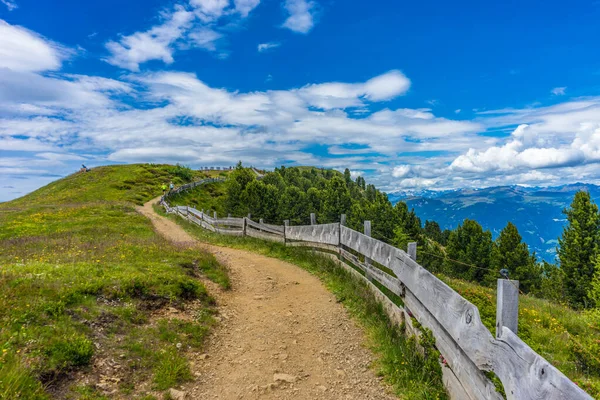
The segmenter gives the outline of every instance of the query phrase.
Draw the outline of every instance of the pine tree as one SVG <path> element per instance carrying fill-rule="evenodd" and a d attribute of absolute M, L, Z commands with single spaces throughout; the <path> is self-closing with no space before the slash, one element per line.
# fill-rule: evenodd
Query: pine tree
<path fill-rule="evenodd" d="M 600 254 L 595 261 L 595 270 L 593 278 L 590 287 L 588 291 L 588 297 L 590 301 L 592 306 L 600 307 Z"/>
<path fill-rule="evenodd" d="M 377 192 L 376 198 L 367 211 L 367 220 L 372 221 L 372 236 L 377 239 L 386 242 L 390 242 L 394 237 L 394 230 L 400 221 L 399 221 L 393 208 L 387 197 L 384 193 Z"/>
<path fill-rule="evenodd" d="M 581 191 L 576 194 L 570 207 L 562 212 L 567 216 L 568 224 L 564 229 L 562 235 L 559 239 L 559 246 L 557 250 L 561 268 L 564 272 L 568 299 L 571 305 L 578 307 L 588 307 L 592 305 L 589 297 L 596 259 L 600 242 L 600 216 L 597 205 L 592 201 L 588 192 Z"/>
<path fill-rule="evenodd" d="M 306 194 L 295 186 L 288 186 L 279 199 L 279 206 L 280 220 L 289 220 L 292 225 L 300 225 L 309 223 L 309 213 L 307 209 L 306 198 Z"/>
<path fill-rule="evenodd" d="M 541 278 L 541 271 L 537 264 L 535 257 L 531 255 L 527 245 L 522 242 L 522 238 L 515 225 L 510 222 L 503 228 L 494 244 L 491 256 L 490 265 L 492 271 L 488 274 L 487 283 L 493 285 L 499 277 L 498 271 L 506 268 L 509 272 L 509 278 L 519 280 L 519 286 L 524 292 L 528 292 L 534 288 L 539 287 Z"/>
<path fill-rule="evenodd" d="M 325 198 L 323 205 L 323 212 L 326 222 L 335 222 L 339 221 L 340 215 L 348 213 L 352 205 L 352 201 L 349 190 L 344 180 L 338 176 L 334 176 L 328 183 Z"/>
<path fill-rule="evenodd" d="M 344 179 L 347 185 L 350 186 L 352 182 L 351 175 L 351 173 L 349 169 L 347 167 L 344 171 Z"/>
<path fill-rule="evenodd" d="M 484 231 L 480 224 L 473 220 L 465 219 L 462 225 L 460 225 L 451 233 L 446 247 L 446 251 L 448 258 L 446 268 L 455 276 L 469 280 L 479 282 L 483 282 L 490 265 L 490 257 L 493 243 L 490 231 Z M 452 261 L 456 259 L 459 263 Z"/>
<path fill-rule="evenodd" d="M 442 243 L 443 240 L 442 233 L 441 229 L 438 223 L 435 221 L 426 220 L 423 232 L 429 238 L 437 242 L 438 243 Z"/>

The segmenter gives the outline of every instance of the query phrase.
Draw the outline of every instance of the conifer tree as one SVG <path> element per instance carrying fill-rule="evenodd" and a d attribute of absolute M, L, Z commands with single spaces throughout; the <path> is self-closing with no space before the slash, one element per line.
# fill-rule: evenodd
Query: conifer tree
<path fill-rule="evenodd" d="M 351 196 L 345 181 L 338 176 L 334 176 L 328 183 L 326 191 L 325 198 L 323 205 L 323 212 L 324 216 L 327 221 L 339 221 L 340 215 L 346 213 L 350 210 L 352 203 Z"/>
<path fill-rule="evenodd" d="M 523 243 L 517 228 L 513 223 L 509 222 L 502 230 L 494 243 L 490 263 L 492 271 L 488 274 L 487 283 L 493 286 L 499 277 L 498 271 L 506 268 L 509 272 L 509 278 L 519 280 L 519 286 L 524 292 L 528 292 L 534 288 L 539 287 L 541 276 L 541 271 L 537 264 L 535 257 L 530 254 L 527 244 Z"/>
<path fill-rule="evenodd" d="M 571 305 L 578 307 L 588 307 L 592 305 L 589 296 L 593 276 L 600 242 L 600 217 L 597 205 L 592 201 L 588 192 L 581 191 L 576 194 L 570 207 L 562 212 L 567 216 L 568 224 L 564 229 L 562 235 L 559 239 L 559 246 L 557 250 L 561 269 L 563 269 L 568 299 Z"/>
<path fill-rule="evenodd" d="M 465 219 L 462 225 L 459 225 L 450 235 L 446 249 L 448 259 L 446 269 L 456 276 L 465 279 L 482 283 L 487 273 L 484 269 L 489 269 L 490 265 L 490 257 L 492 249 L 492 237 L 490 231 L 484 231 L 481 225 L 474 220 Z M 458 263 L 451 260 L 459 261 Z"/>

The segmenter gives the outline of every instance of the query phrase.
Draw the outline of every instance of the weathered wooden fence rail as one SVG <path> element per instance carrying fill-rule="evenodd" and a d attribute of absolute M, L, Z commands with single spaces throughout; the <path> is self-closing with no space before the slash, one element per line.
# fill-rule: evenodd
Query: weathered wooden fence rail
<path fill-rule="evenodd" d="M 344 268 L 365 280 L 377 298 L 382 302 L 392 321 L 405 322 L 412 332 L 419 332 L 412 324 L 413 317 L 423 326 L 431 330 L 443 359 L 443 380 L 452 399 L 503 399 L 484 371 L 494 372 L 501 381 L 508 399 L 528 400 L 533 399 L 590 399 L 592 398 L 547 361 L 536 353 L 506 326 L 499 326 L 495 338 L 481 321 L 478 309 L 443 282 L 420 265 L 404 251 L 344 226 L 344 216 L 341 223 L 302 226 L 276 225 L 253 221 L 249 218 L 218 218 L 189 207 L 176 206 L 170 207 L 167 196 L 160 201 L 169 213 L 174 213 L 213 232 L 240 236 L 244 235 L 266 240 L 278 241 L 290 246 L 305 246 L 333 255 Z M 404 307 L 397 306 L 371 282 L 377 282 L 402 299 Z M 187 186 L 191 188 L 221 179 L 207 179 Z M 358 268 L 364 275 L 357 273 Z"/>

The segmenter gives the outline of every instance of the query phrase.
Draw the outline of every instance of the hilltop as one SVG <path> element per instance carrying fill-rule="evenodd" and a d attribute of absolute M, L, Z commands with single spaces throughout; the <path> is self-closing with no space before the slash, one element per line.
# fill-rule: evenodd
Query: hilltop
<path fill-rule="evenodd" d="M 0 340 L 0 398 L 13 399 L 82 398 L 93 399 L 99 389 L 129 394 L 143 395 L 166 389 L 190 378 L 188 361 L 184 350 L 202 348 L 204 339 L 213 321 L 211 317 L 214 301 L 196 277 L 201 275 L 226 288 L 230 279 L 211 254 L 173 246 L 155 233 L 150 222 L 135 211 L 135 206 L 161 194 L 160 184 L 172 180 L 177 183 L 204 175 L 181 167 L 164 165 L 128 165 L 93 168 L 90 172 L 74 174 L 50 184 L 26 196 L 0 205 Z M 155 314 L 166 306 L 192 310 L 202 316 L 197 320 L 183 320 Z M 172 341 L 184 344 L 182 352 L 172 347 Z"/>

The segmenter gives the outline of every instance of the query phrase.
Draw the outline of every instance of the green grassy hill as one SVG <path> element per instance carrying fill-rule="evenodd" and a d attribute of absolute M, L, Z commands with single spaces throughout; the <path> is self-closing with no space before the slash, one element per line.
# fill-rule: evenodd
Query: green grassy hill
<path fill-rule="evenodd" d="M 161 194 L 160 184 L 172 181 L 176 184 L 184 183 L 184 178 L 198 179 L 206 174 L 166 165 L 101 166 L 86 173 L 77 173 L 52 183 L 26 196 L 0 205 L 0 399 L 43 399 L 55 397 L 80 399 L 103 399 L 93 384 L 105 385 L 130 398 L 150 399 L 172 386 L 191 378 L 186 353 L 189 349 L 199 349 L 212 322 L 212 300 L 196 277 L 202 275 L 228 288 L 229 282 L 226 273 L 212 256 L 198 251 L 175 248 L 155 233 L 149 221 L 135 211 L 135 207 Z M 108 383 L 101 381 L 102 362 L 107 359 L 123 360 L 117 377 Z M 197 318 L 192 322 L 158 316 L 160 310 L 168 306 L 193 313 Z M 79 384 L 87 379 L 91 385 Z M 183 343 L 179 350 L 174 343 Z"/>

